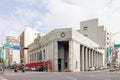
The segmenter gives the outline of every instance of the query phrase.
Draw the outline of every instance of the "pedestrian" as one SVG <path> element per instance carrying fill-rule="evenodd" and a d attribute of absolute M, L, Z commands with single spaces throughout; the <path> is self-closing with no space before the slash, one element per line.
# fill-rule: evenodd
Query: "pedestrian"
<path fill-rule="evenodd" d="M 25 67 L 23 63 L 22 66 L 22 72 L 25 72 Z"/>
<path fill-rule="evenodd" d="M 14 62 L 14 72 L 17 72 L 17 64 L 18 63 Z"/>

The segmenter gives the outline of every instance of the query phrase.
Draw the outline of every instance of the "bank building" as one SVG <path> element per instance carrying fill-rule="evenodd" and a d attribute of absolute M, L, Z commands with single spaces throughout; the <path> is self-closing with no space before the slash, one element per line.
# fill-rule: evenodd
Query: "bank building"
<path fill-rule="evenodd" d="M 42 37 L 38 36 L 34 41 L 33 43 L 28 46 L 27 59 L 27 63 L 39 62 L 46 61 L 50 61 L 51 69 L 52 72 L 59 71 L 63 71 L 61 70 L 67 69 L 72 72 L 88 71 L 89 67 L 99 67 L 103 66 L 104 61 L 103 60 L 103 56 L 104 52 L 102 50 L 96 49 L 95 48 L 100 46 L 91 40 L 87 38 L 75 30 L 71 28 L 59 28 L 61 29 L 56 29 L 50 32 Z"/>

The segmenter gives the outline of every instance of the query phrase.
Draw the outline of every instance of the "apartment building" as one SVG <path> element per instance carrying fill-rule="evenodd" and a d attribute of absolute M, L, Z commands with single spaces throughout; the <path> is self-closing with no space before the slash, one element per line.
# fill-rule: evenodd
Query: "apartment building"
<path fill-rule="evenodd" d="M 80 22 L 80 31 L 78 31 L 86 37 L 90 39 L 99 45 L 101 45 L 97 48 L 96 46 L 96 49 L 100 49 L 104 48 L 105 52 L 106 53 L 107 48 L 109 47 L 110 39 L 110 35 L 105 26 L 99 26 L 99 19 L 98 18 L 94 19 L 83 21 Z M 106 54 L 105 55 L 104 53 L 104 61 L 105 63 L 105 58 Z"/>
<path fill-rule="evenodd" d="M 109 38 L 110 36 L 107 30 L 104 26 L 99 26 L 98 21 L 99 23 L 98 18 L 95 19 L 93 19 L 80 22 L 80 33 L 82 34 L 93 41 L 100 45 L 100 46 L 107 47 L 109 46 L 109 43 L 110 39 Z"/>
<path fill-rule="evenodd" d="M 28 48 L 27 48 L 29 44 L 33 43 L 35 38 L 39 35 L 40 35 L 39 31 L 38 31 L 33 27 L 26 27 L 22 33 L 20 35 L 20 44 L 21 48 L 20 53 L 20 57 L 21 63 L 27 63 L 27 52 Z"/>
<path fill-rule="evenodd" d="M 8 63 L 9 61 L 9 65 L 11 65 L 15 62 L 19 64 L 20 64 L 20 50 L 11 49 L 7 48 L 4 48 L 5 52 L 5 61 L 6 59 Z M 6 36 L 6 44 L 10 44 L 16 46 L 20 46 L 19 38 L 11 36 Z M 7 65 L 8 65 L 8 64 L 7 63 Z"/>

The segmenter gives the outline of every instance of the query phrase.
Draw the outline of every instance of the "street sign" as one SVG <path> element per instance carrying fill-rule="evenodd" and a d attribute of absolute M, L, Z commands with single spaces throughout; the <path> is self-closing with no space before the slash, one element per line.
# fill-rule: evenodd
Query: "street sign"
<path fill-rule="evenodd" d="M 11 49 L 13 46 L 10 44 L 6 43 L 5 45 L 4 43 L 4 48 L 7 48 Z"/>
<path fill-rule="evenodd" d="M 120 44 L 115 44 L 114 47 L 116 48 L 120 48 Z"/>
<path fill-rule="evenodd" d="M 20 50 L 20 46 L 17 45 L 13 45 L 13 50 Z"/>
<path fill-rule="evenodd" d="M 4 51 L 2 49 L 1 55 L 1 57 L 4 61 Z"/>
<path fill-rule="evenodd" d="M 107 48 L 106 58 L 106 62 L 108 62 L 109 61 L 112 54 L 112 48 Z"/>

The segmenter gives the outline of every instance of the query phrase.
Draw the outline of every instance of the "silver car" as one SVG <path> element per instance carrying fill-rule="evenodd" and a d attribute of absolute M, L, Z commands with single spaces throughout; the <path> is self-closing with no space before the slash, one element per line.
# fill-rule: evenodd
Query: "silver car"
<path fill-rule="evenodd" d="M 95 71 L 95 67 L 89 67 L 88 71 Z"/>

